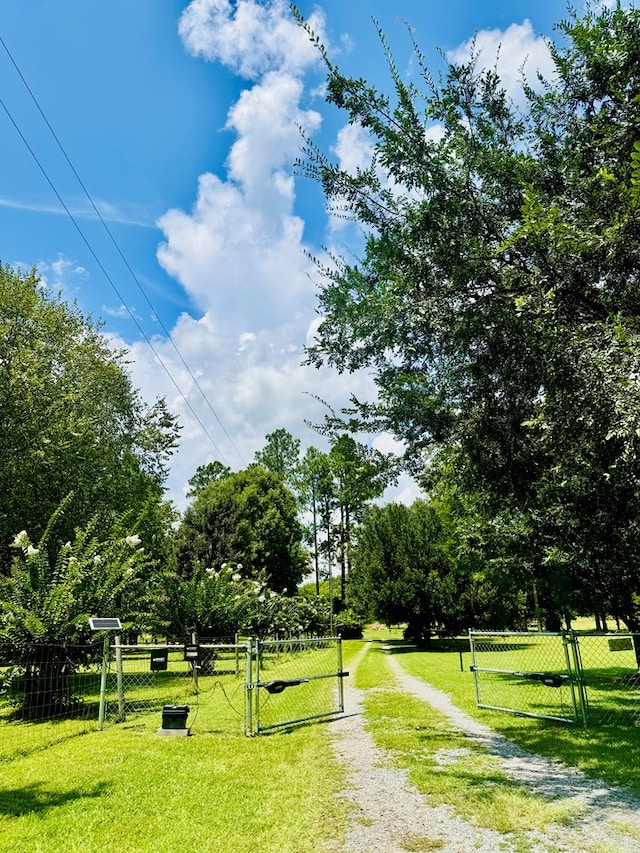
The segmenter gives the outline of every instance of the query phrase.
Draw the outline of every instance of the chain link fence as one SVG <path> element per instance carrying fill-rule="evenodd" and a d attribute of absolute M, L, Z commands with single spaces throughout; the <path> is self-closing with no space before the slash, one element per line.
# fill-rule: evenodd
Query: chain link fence
<path fill-rule="evenodd" d="M 470 632 L 470 640 L 476 697 L 478 707 L 573 723 L 586 723 L 586 711 L 582 687 L 576 673 L 576 664 L 573 646 L 562 633 L 548 633 Z"/>
<path fill-rule="evenodd" d="M 640 635 L 629 633 L 601 634 L 587 634 L 579 632 L 571 632 L 578 656 L 581 675 L 587 695 L 589 723 L 593 725 L 640 725 Z"/>
<path fill-rule="evenodd" d="M 173 643 L 123 644 L 119 635 L 99 637 L 94 643 L 75 647 L 34 646 L 22 666 L 0 666 L 0 723 L 12 726 L 10 747 L 0 748 L 0 759 L 7 758 L 6 751 L 18 754 L 45 746 L 70 736 L 116 724 L 164 730 L 166 708 L 180 709 L 190 733 L 257 734 L 280 727 L 335 715 L 343 710 L 341 642 L 338 638 L 324 638 L 264 641 L 234 638 Z"/>
<path fill-rule="evenodd" d="M 176 706 L 189 709 L 189 730 L 214 731 L 231 733 L 242 731 L 244 716 L 244 681 L 247 647 L 246 643 L 196 640 L 178 643 L 122 645 L 117 637 L 110 648 L 105 704 L 103 717 L 106 724 L 115 722 L 120 723 L 149 715 L 160 726 L 160 712 L 167 706 Z"/>
<path fill-rule="evenodd" d="M 75 646 L 34 645 L 27 650 L 22 665 L 7 663 L 0 668 L 0 722 L 6 734 L 0 738 L 0 760 L 4 760 L 39 749 L 95 729 L 98 717 L 101 673 L 102 642 Z"/>
<path fill-rule="evenodd" d="M 471 632 L 469 636 L 477 706 L 524 715 L 584 725 L 640 725 L 640 636 L 628 633 L 590 634 L 572 631 L 552 633 L 512 632 Z"/>

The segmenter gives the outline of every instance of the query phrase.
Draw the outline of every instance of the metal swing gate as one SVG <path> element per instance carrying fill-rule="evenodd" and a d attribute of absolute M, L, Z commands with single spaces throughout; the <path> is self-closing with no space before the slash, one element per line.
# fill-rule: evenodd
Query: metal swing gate
<path fill-rule="evenodd" d="M 341 641 L 339 637 L 281 640 L 248 640 L 247 651 L 245 726 L 246 735 L 256 735 L 273 729 L 334 716 L 344 712 L 343 678 L 349 673 L 343 673 Z"/>
<path fill-rule="evenodd" d="M 476 700 L 478 707 L 534 717 L 582 725 L 587 725 L 589 715 L 587 695 L 583 677 L 579 645 L 573 632 L 542 633 L 520 632 L 479 632 L 469 631 Z"/>

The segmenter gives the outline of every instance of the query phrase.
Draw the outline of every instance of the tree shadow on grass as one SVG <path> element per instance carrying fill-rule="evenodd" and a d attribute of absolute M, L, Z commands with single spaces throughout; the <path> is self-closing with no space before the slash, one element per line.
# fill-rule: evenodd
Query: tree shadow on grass
<path fill-rule="evenodd" d="M 76 800 L 101 797 L 109 787 L 109 783 L 103 782 L 97 784 L 90 788 L 78 788 L 65 791 L 55 790 L 49 790 L 41 783 L 37 782 L 17 788 L 0 788 L 0 815 L 11 817 L 18 817 L 28 814 L 37 814 L 42 813 Z"/>
<path fill-rule="evenodd" d="M 371 642 L 386 647 L 389 652 L 393 655 L 423 653 L 427 654 L 432 653 L 458 653 L 463 652 L 468 653 L 470 650 L 469 639 L 466 637 L 445 637 L 433 636 L 429 644 L 423 644 L 419 645 L 412 641 L 407 639 L 376 639 Z"/>

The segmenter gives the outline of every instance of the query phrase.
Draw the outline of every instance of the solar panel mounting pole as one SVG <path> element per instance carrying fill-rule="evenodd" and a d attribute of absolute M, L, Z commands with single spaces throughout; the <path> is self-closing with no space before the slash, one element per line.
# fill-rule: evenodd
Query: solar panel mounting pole
<path fill-rule="evenodd" d="M 105 709 L 106 686 L 109 658 L 109 645 L 110 643 L 109 634 L 105 632 L 103 646 L 103 655 L 100 686 L 99 705 L 98 731 L 102 731 L 104 727 Z"/>
<path fill-rule="evenodd" d="M 102 664 L 100 689 L 99 704 L 99 709 L 98 730 L 102 731 L 104 726 L 105 708 L 106 686 L 109 658 L 109 631 L 122 631 L 122 626 L 119 618 L 106 617 L 108 618 L 93 617 L 88 620 L 92 631 L 104 631 L 103 657 Z"/>

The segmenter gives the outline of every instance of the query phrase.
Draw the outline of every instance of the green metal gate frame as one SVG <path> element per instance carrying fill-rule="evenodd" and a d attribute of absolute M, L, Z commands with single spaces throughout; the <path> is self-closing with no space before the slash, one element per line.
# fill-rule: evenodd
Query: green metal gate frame
<path fill-rule="evenodd" d="M 550 632 L 507 632 L 475 631 L 469 630 L 469 638 L 472 663 L 470 668 L 474 676 L 474 684 L 477 707 L 501 711 L 518 715 L 582 725 L 587 727 L 589 716 L 588 698 L 584 679 L 578 638 L 573 631 Z M 482 672 L 510 675 L 520 678 L 530 678 L 546 684 L 552 684 L 555 678 L 561 677 L 571 691 L 572 706 L 574 712 L 572 717 L 540 713 L 481 702 L 480 679 Z M 492 668 L 478 665 L 477 639 L 481 637 L 506 637 L 520 639 L 530 639 L 543 636 L 559 638 L 563 645 L 565 668 L 565 673 L 551 673 Z"/>
<path fill-rule="evenodd" d="M 271 730 L 305 722 L 329 718 L 344 712 L 344 691 L 343 680 L 349 673 L 343 671 L 341 638 L 337 636 L 311 639 L 277 640 L 269 641 L 247 638 L 245 697 L 245 731 L 248 736 L 256 735 Z M 293 647 L 307 644 L 311 646 L 324 642 L 336 642 L 336 670 L 326 673 L 312 674 L 291 680 L 281 680 L 278 685 L 281 689 L 301 683 L 321 679 L 336 679 L 336 707 L 301 717 L 292 717 L 265 725 L 260 721 L 261 709 L 265 694 L 263 690 L 275 687 L 273 682 L 262 681 L 263 663 L 263 654 L 271 648 Z"/>

